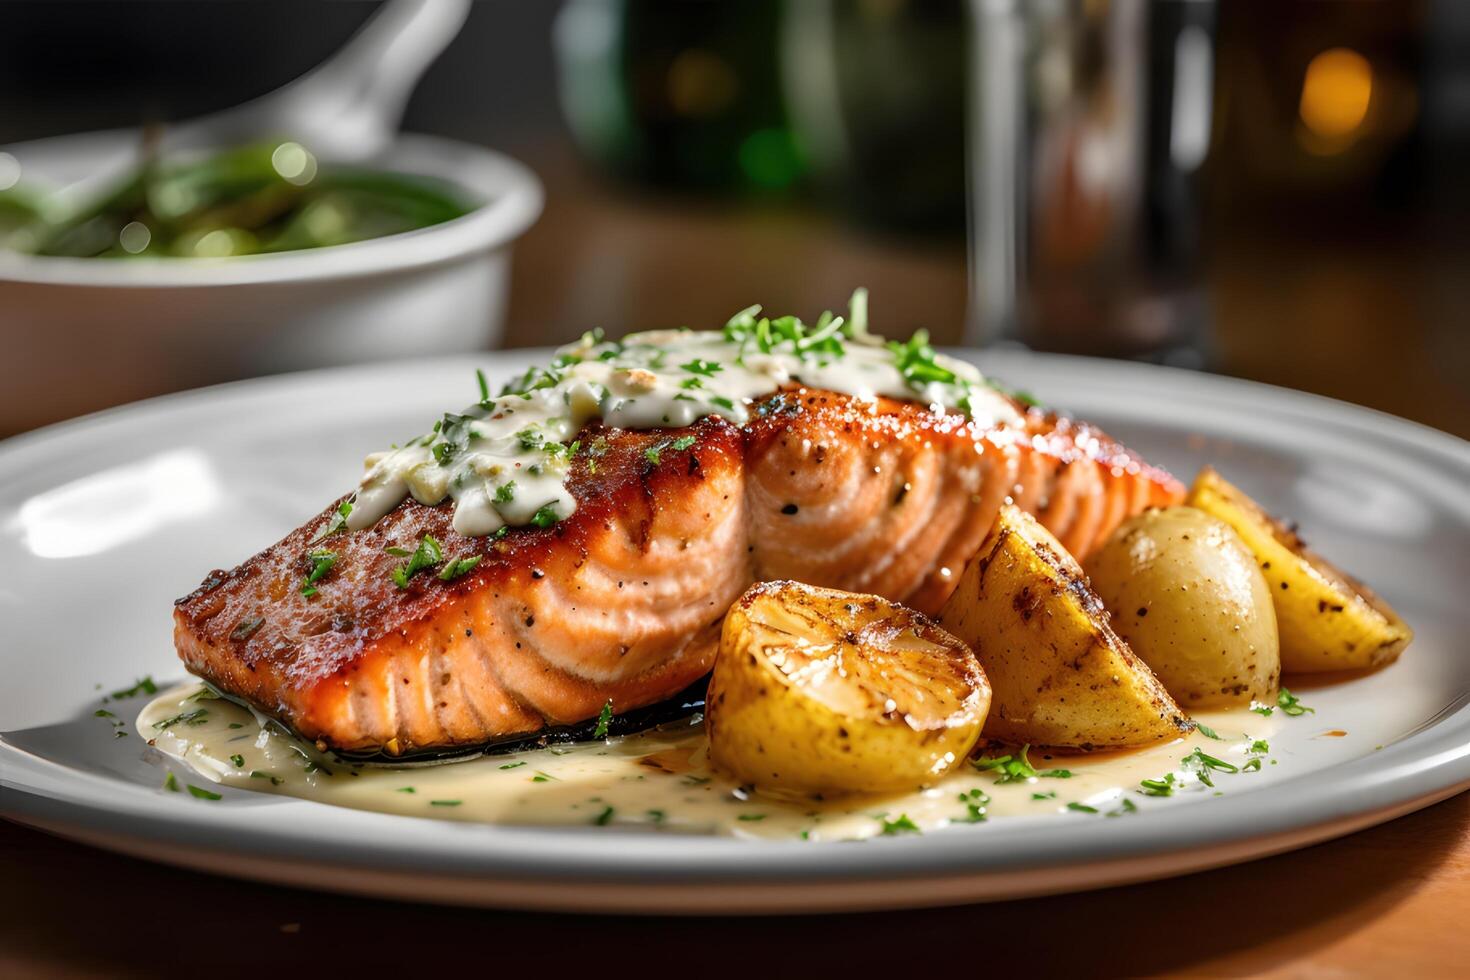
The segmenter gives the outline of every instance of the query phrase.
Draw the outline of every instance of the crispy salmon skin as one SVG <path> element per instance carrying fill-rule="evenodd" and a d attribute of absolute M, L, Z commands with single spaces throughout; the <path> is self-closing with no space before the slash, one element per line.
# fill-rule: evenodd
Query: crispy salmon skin
<path fill-rule="evenodd" d="M 726 608 L 755 580 L 784 579 L 881 595 L 931 613 L 942 604 L 1006 498 L 1035 513 L 1080 559 L 1132 513 L 1181 500 L 1184 487 L 1089 426 L 1029 410 L 1022 426 L 979 427 L 962 417 L 895 400 L 860 401 L 842 394 L 792 387 L 759 401 L 742 428 L 713 415 L 685 429 L 638 431 L 589 426 L 580 433 L 568 485 L 578 509 L 550 528 L 519 527 L 502 536 L 466 537 L 453 531 L 451 505 L 427 506 L 408 499 L 371 527 L 328 534 L 337 504 L 232 571 L 216 571 L 175 606 L 175 643 L 188 669 L 329 749 L 398 754 L 490 744 L 594 717 L 610 702 L 618 713 L 666 700 L 709 672 Z M 408 577 L 409 557 L 428 537 L 438 544 L 439 558 Z"/>

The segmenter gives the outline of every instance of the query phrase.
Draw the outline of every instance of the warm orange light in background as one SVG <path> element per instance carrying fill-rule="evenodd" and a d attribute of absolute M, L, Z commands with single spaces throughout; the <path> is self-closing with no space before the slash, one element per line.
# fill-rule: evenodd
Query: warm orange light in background
<path fill-rule="evenodd" d="M 1313 58 L 1307 67 L 1301 93 L 1299 111 L 1303 123 L 1316 137 L 1336 142 L 1346 141 L 1361 127 L 1367 115 L 1373 91 L 1373 70 L 1368 60 L 1358 53 L 1347 48 L 1333 48 L 1320 53 Z"/>

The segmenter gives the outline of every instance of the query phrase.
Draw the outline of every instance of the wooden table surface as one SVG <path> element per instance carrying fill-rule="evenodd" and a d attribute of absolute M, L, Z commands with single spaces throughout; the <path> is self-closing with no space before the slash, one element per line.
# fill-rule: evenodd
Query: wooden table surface
<path fill-rule="evenodd" d="M 311 971 L 324 976 L 383 973 L 401 963 L 418 974 L 466 962 L 494 975 L 507 970 L 585 977 L 708 971 L 732 965 L 759 976 L 937 968 L 947 974 L 1090 975 L 1465 976 L 1470 965 L 1470 800 L 1470 793 L 1374 829 L 1296 853 L 1180 879 L 1084 894 L 953 909 L 759 921 L 567 917 L 404 905 L 249 884 L 133 861 L 0 822 L 0 977 L 165 976 L 184 970 L 202 976 Z M 875 313 L 890 334 L 928 325 L 941 343 L 957 341 L 966 302 L 962 243 L 896 243 L 861 234 L 814 213 L 641 201 L 611 193 L 562 160 L 539 165 L 551 191 L 547 213 L 517 250 L 508 343 L 521 345 L 563 342 L 586 328 L 714 323 L 752 301 L 806 314 L 841 301 L 855 284 L 872 287 Z M 1209 275 L 1223 371 L 1364 403 L 1470 437 L 1470 341 L 1464 255 L 1416 244 L 1339 241 L 1328 247 L 1278 238 L 1218 247 Z"/>
<path fill-rule="evenodd" d="M 1416 978 L 1465 976 L 1470 960 L 1470 794 L 1464 794 L 1388 824 L 1294 853 L 1182 878 L 1088 893 L 967 907 L 836 916 L 747 919 L 701 919 L 563 916 L 401 904 L 244 883 L 135 861 L 0 822 L 0 977 L 240 976 L 378 976 L 402 966 L 429 977 L 452 965 L 474 964 L 488 975 L 579 977 L 726 975 L 734 967 L 755 978 L 897 975 L 1066 977 L 1147 975 Z"/>

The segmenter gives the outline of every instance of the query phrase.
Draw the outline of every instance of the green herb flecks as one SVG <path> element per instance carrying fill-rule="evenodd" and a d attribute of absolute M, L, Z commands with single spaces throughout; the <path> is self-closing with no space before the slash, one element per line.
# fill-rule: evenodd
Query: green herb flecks
<path fill-rule="evenodd" d="M 180 792 L 180 787 L 174 773 L 169 770 L 163 783 L 163 788 L 169 791 L 176 792 Z"/>
<path fill-rule="evenodd" d="M 463 804 L 461 800 L 430 800 L 429 805 L 437 807 L 457 807 Z"/>
<path fill-rule="evenodd" d="M 229 757 L 232 764 L 237 768 L 243 768 L 245 761 L 243 756 L 239 754 L 234 754 Z"/>
<path fill-rule="evenodd" d="M 249 774 L 249 778 L 268 779 L 272 786 L 279 786 L 285 781 L 281 778 L 259 770 L 252 770 Z"/>
<path fill-rule="evenodd" d="M 560 518 L 557 513 L 555 505 L 549 503 L 539 508 L 531 518 L 531 524 L 539 528 L 547 528 L 558 522 Z"/>
<path fill-rule="evenodd" d="M 975 823 L 984 822 L 987 818 L 987 809 L 991 801 L 990 796 L 980 789 L 977 788 L 958 794 L 959 802 L 966 807 L 966 815 L 958 818 L 953 822 L 962 823 Z"/>
<path fill-rule="evenodd" d="M 1277 704 L 1286 715 L 1295 717 L 1308 713 L 1315 713 L 1315 710 L 1302 704 L 1300 699 L 1283 686 L 1278 692 Z"/>
<path fill-rule="evenodd" d="M 921 828 L 910 818 L 905 813 L 893 820 L 882 819 L 881 835 L 892 836 L 905 833 L 921 833 Z"/>
<path fill-rule="evenodd" d="M 109 700 L 116 700 L 134 697 L 140 694 L 155 695 L 158 689 L 150 674 L 145 676 L 137 681 L 133 686 L 113 691 L 108 697 Z"/>
<path fill-rule="evenodd" d="M 1140 781 L 1140 790 L 1144 795 L 1162 797 L 1173 796 L 1177 782 L 1177 777 L 1171 772 L 1160 778 L 1152 779 L 1144 779 Z"/>
<path fill-rule="evenodd" d="M 406 563 L 394 567 L 390 574 L 392 581 L 401 589 L 407 589 L 413 577 L 423 571 L 431 569 L 440 564 L 443 558 L 441 545 L 432 535 L 424 534 L 420 540 L 417 547 Z"/>
<path fill-rule="evenodd" d="M 1205 753 L 1201 749 L 1197 748 L 1181 760 L 1181 766 L 1194 774 L 1202 783 L 1213 788 L 1214 784 L 1210 775 L 1211 770 L 1231 774 L 1240 772 L 1238 766 Z"/>
<path fill-rule="evenodd" d="M 436 577 L 443 581 L 452 581 L 466 574 L 477 566 L 482 561 L 482 556 L 469 556 L 456 559 L 449 559 Z"/>
<path fill-rule="evenodd" d="M 207 722 L 208 713 L 207 709 L 197 708 L 173 716 L 164 720 L 154 723 L 152 727 L 160 732 L 179 724 L 190 726 L 202 725 Z"/>
<path fill-rule="evenodd" d="M 609 725 L 613 714 L 612 701 L 610 698 L 602 708 L 593 731 L 593 738 L 603 738 L 607 736 Z"/>
<path fill-rule="evenodd" d="M 595 826 L 604 826 L 611 822 L 615 814 L 615 808 L 611 806 L 606 806 L 592 821 Z"/>
<path fill-rule="evenodd" d="M 316 584 L 324 578 L 333 567 L 337 559 L 336 553 L 322 548 L 308 553 L 307 557 L 311 567 L 304 579 L 300 592 L 304 597 L 311 598 L 318 594 Z"/>
<path fill-rule="evenodd" d="M 501 765 L 497 768 L 501 770 L 509 770 L 525 766 L 527 763 L 523 760 L 518 760 Z"/>
<path fill-rule="evenodd" d="M 190 795 L 195 798 L 203 800 L 216 801 L 222 799 L 221 794 L 199 787 L 193 784 L 187 784 L 186 787 Z"/>
<path fill-rule="evenodd" d="M 347 520 L 354 508 L 352 498 L 348 498 L 339 503 L 330 521 L 311 539 L 313 544 L 327 537 L 345 530 Z"/>
<path fill-rule="evenodd" d="M 971 760 L 971 766 L 980 771 L 994 771 L 998 773 L 997 783 L 1021 782 L 1034 778 L 1069 778 L 1073 775 L 1070 770 L 1062 769 L 1036 770 L 1030 762 L 1028 757 L 1029 745 L 1021 748 L 1017 754 L 994 757 L 983 757 Z"/>
<path fill-rule="evenodd" d="M 1195 722 L 1196 729 L 1203 735 L 1208 738 L 1215 740 L 1224 740 L 1213 729 L 1199 722 Z"/>

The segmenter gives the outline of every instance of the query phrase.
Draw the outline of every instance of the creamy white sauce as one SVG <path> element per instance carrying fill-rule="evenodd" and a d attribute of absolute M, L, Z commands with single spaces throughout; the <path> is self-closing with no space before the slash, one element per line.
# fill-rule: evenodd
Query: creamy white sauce
<path fill-rule="evenodd" d="M 575 435 L 592 419 L 625 429 L 680 428 L 716 414 L 739 426 L 747 421 L 749 404 L 793 381 L 870 401 L 882 396 L 919 401 L 935 412 L 963 411 L 982 427 L 1021 420 L 1013 406 L 972 365 L 923 349 L 894 350 L 866 331 L 866 298 L 858 291 L 848 320 L 828 314 L 809 328 L 794 318 L 763 319 L 757 306 L 741 312 L 721 331 L 672 330 L 635 333 L 616 343 L 589 336 L 561 351 L 552 366 L 532 370 L 496 398 L 482 390 L 482 400 L 458 413 L 447 413 L 430 433 L 402 447 L 371 455 L 345 524 L 354 531 L 370 526 L 409 496 L 431 507 L 453 497 L 455 531 L 468 536 L 484 536 L 507 526 L 548 525 L 572 515 L 577 505 L 566 485 Z"/>
<path fill-rule="evenodd" d="M 1252 751 L 1253 740 L 1269 738 L 1280 722 L 1241 710 L 1197 716 L 1222 738 L 1216 741 L 1201 734 L 1133 752 L 1081 757 L 1032 751 L 1029 762 L 1038 770 L 1065 768 L 1070 778 L 1038 777 L 999 783 L 997 774 L 962 764 L 935 787 L 898 795 L 831 800 L 779 799 L 748 791 L 709 767 L 703 727 L 696 719 L 635 735 L 435 765 L 389 767 L 354 765 L 327 758 L 230 701 L 198 698 L 206 689 L 195 682 L 170 690 L 145 707 L 136 722 L 138 733 L 155 747 L 213 783 L 371 811 L 482 823 L 635 827 L 744 837 L 850 841 L 895 832 L 932 832 L 954 824 L 1022 818 L 1064 820 L 1098 819 L 1154 806 L 1178 804 L 1249 786 L 1258 773 L 1210 771 L 1213 787 L 1201 782 L 1195 767 L 1180 764 L 1195 748 L 1239 768 L 1259 757 L 1263 768 L 1274 763 L 1270 755 Z M 1172 796 L 1157 799 L 1142 792 L 1141 780 L 1175 778 Z M 202 714 L 167 723 L 197 710 Z"/>

